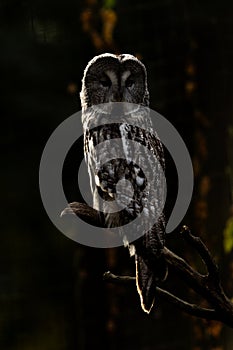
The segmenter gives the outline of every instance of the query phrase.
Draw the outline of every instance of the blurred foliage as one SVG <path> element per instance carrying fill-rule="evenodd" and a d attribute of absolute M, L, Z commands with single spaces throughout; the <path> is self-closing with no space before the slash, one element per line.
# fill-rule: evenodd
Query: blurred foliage
<path fill-rule="evenodd" d="M 104 0 L 103 3 L 103 8 L 111 9 L 115 7 L 116 3 L 116 0 Z"/>
<path fill-rule="evenodd" d="M 104 0 L 102 6 L 99 6 L 99 2 L 94 0 L 86 0 L 86 6 L 82 12 L 81 19 L 83 31 L 89 35 L 96 50 L 98 52 L 105 50 L 108 51 L 110 50 L 114 52 L 116 51 L 116 45 L 114 42 L 113 34 L 117 21 L 117 15 L 113 8 L 116 5 L 114 0 Z"/>
<path fill-rule="evenodd" d="M 225 251 L 228 255 L 233 249 L 233 216 L 227 220 L 225 228 L 223 233 L 224 237 L 224 242 L 223 240 L 224 248 Z"/>

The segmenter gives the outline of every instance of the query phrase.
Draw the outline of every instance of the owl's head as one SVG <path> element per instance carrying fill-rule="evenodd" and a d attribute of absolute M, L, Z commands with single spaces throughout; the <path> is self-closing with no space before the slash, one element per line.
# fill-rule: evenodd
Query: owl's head
<path fill-rule="evenodd" d="M 128 54 L 117 55 L 107 53 L 94 57 L 88 64 L 84 72 L 84 74 L 82 81 L 82 89 L 80 95 L 83 110 L 84 109 L 101 103 L 116 102 L 126 102 L 148 106 L 149 104 L 149 94 L 147 86 L 147 74 L 146 69 L 143 63 L 133 56 Z"/>

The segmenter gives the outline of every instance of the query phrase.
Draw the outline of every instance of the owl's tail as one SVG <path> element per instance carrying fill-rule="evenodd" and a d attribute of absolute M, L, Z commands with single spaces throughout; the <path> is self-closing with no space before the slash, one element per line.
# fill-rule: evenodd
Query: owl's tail
<path fill-rule="evenodd" d="M 142 309 L 147 313 L 150 313 L 154 303 L 156 286 L 158 282 L 166 279 L 167 273 L 167 265 L 164 259 L 161 257 L 156 260 L 153 265 L 153 269 L 150 267 L 148 265 L 142 257 L 135 254 L 136 268 L 136 279 L 137 289 L 140 296 Z"/>

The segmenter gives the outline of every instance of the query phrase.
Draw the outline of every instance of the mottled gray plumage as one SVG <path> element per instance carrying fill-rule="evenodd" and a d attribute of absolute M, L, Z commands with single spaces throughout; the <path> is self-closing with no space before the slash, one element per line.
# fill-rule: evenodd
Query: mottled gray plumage
<path fill-rule="evenodd" d="M 82 106 L 82 119 L 84 131 L 84 151 L 89 173 L 93 198 L 93 207 L 101 212 L 106 226 L 111 227 L 120 227 L 124 244 L 129 246 L 131 255 L 135 254 L 137 287 L 141 300 L 143 311 L 150 312 L 154 302 L 155 290 L 157 282 L 164 279 L 166 274 L 166 264 L 161 256 L 161 252 L 164 246 L 165 234 L 165 222 L 163 214 L 160 215 L 155 225 L 147 230 L 143 236 L 132 243 L 132 238 L 122 227 L 137 217 L 142 211 L 148 219 L 156 215 L 163 195 L 163 185 L 162 170 L 164 170 L 164 157 L 162 144 L 153 132 L 149 111 L 149 95 L 147 85 L 147 75 L 145 67 L 138 59 L 131 55 L 122 55 L 104 54 L 95 57 L 89 62 L 84 72 L 82 83 L 82 90 L 80 94 Z M 119 122 L 119 109 L 117 117 L 118 122 L 112 123 L 114 112 L 111 107 L 104 109 L 97 106 L 108 102 L 126 102 L 137 105 L 140 107 L 122 111 L 122 121 Z M 111 149 L 104 149 L 104 142 L 102 152 L 97 152 L 96 146 L 105 141 L 113 139 L 119 140 L 124 150 L 124 158 L 114 156 L 118 150 L 118 144 Z M 146 230 L 148 223 L 145 218 L 141 225 L 135 226 L 135 231 Z M 100 158 L 107 152 L 113 159 L 103 163 Z M 153 164 L 150 154 L 154 155 L 159 161 Z M 129 140 L 133 141 L 137 145 L 132 148 Z M 127 116 L 127 122 L 124 118 L 125 112 Z M 145 171 L 150 175 L 145 176 Z M 133 198 L 131 194 L 133 189 Z"/>

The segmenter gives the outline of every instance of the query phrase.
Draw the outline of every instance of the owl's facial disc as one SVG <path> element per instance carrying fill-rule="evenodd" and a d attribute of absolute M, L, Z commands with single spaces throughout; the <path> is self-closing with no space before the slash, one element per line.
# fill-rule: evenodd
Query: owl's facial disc
<path fill-rule="evenodd" d="M 102 77 L 100 80 L 101 88 L 104 89 L 105 101 L 108 102 L 122 102 L 123 96 L 121 85 L 119 78 L 118 72 L 114 72 L 113 70 L 106 70 L 104 74 L 105 78 L 102 81 Z"/>
<path fill-rule="evenodd" d="M 105 101 L 110 102 L 130 102 L 133 100 L 133 96 L 136 82 L 137 80 L 137 76 L 129 70 L 122 71 L 120 68 L 117 72 L 110 70 L 106 70 L 103 74 L 99 80 L 100 84 L 100 89 L 104 90 Z M 130 97 L 131 94 L 131 99 Z"/>
<path fill-rule="evenodd" d="M 83 103 L 85 107 L 111 102 L 125 102 L 142 105 L 148 104 L 148 99 L 149 97 L 147 88 L 146 71 L 144 66 L 134 57 L 130 55 L 123 55 L 117 56 L 110 54 L 104 54 L 93 59 L 88 65 L 84 73 L 83 86 L 81 94 Z"/>

